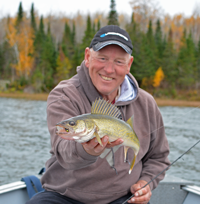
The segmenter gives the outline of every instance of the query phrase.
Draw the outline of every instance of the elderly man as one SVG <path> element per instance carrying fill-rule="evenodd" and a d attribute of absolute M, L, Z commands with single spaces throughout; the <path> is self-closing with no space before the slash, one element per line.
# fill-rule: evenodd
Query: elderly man
<path fill-rule="evenodd" d="M 166 136 L 164 131 L 162 117 L 158 108 L 152 96 L 138 87 L 138 83 L 130 73 L 130 68 L 133 61 L 132 51 L 133 47 L 129 36 L 127 32 L 115 25 L 110 25 L 102 28 L 95 35 L 89 47 L 85 48 L 85 59 L 77 69 L 77 74 L 69 80 L 65 80 L 61 82 L 53 89 L 48 98 L 47 115 L 48 126 L 51 136 L 51 157 L 46 164 L 46 171 L 41 180 L 45 192 L 40 193 L 33 197 L 28 203 L 47 204 L 61 204 L 79 204 L 83 203 L 88 204 L 116 204 L 124 202 L 133 192 L 135 196 L 127 202 L 146 204 L 150 201 L 151 192 L 165 175 L 161 175 L 143 189 L 142 187 L 169 165 L 169 161 L 167 157 L 169 153 L 169 148 Z M 100 145 L 95 138 L 85 143 L 79 143 L 62 139 L 56 133 L 56 124 L 61 121 L 75 116 L 91 112 L 91 104 L 98 98 L 104 98 L 117 106 L 120 110 L 125 121 L 134 115 L 133 126 L 140 142 L 140 149 L 138 154 L 131 174 L 128 173 L 130 166 L 128 161 L 132 161 L 134 154 L 132 150 L 128 151 L 127 162 L 124 162 L 124 154 L 123 139 L 119 139 L 109 144 L 107 134 L 101 140 L 103 145 Z M 111 161 L 114 154 L 114 169 Z"/>

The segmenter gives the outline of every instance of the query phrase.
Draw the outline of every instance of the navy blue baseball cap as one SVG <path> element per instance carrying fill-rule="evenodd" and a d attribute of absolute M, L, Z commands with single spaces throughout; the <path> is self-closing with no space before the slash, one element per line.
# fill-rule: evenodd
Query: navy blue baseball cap
<path fill-rule="evenodd" d="M 91 43 L 89 48 L 93 48 L 94 51 L 97 51 L 108 45 L 114 44 L 118 45 L 124 49 L 127 53 L 131 55 L 132 53 L 133 46 L 129 35 L 126 31 L 120 28 L 119 26 L 115 25 L 108 25 L 106 26 L 101 28 L 95 35 Z"/>

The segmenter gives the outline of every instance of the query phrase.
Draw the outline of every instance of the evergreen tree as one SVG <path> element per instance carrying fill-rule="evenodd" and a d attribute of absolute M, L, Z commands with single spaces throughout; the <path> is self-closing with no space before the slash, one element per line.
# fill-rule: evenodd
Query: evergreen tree
<path fill-rule="evenodd" d="M 96 26 L 94 21 L 93 24 L 92 29 L 93 37 L 95 35 L 96 31 Z"/>
<path fill-rule="evenodd" d="M 197 47 L 196 57 L 197 65 L 197 81 L 196 86 L 197 84 L 196 89 L 198 90 L 198 94 L 200 94 L 199 90 L 200 82 L 200 39 L 199 39 Z"/>
<path fill-rule="evenodd" d="M 149 62 L 149 68 L 147 72 L 148 72 L 148 76 L 151 77 L 149 76 L 154 76 L 154 75 L 156 71 L 159 67 L 156 62 L 156 46 L 154 37 L 153 32 L 152 26 L 152 22 L 150 19 L 149 24 L 148 30 L 146 36 L 146 40 L 144 36 L 143 41 L 143 43 L 145 54 Z"/>
<path fill-rule="evenodd" d="M 22 2 L 20 2 L 17 15 L 16 26 L 20 26 L 18 25 L 22 22 L 23 18 L 23 13 Z"/>
<path fill-rule="evenodd" d="M 42 50 L 42 46 L 45 40 L 45 34 L 44 29 L 43 16 L 41 16 L 39 25 L 39 29 L 36 32 L 35 40 L 34 43 L 35 49 L 36 61 L 36 65 L 38 65 L 40 57 Z"/>
<path fill-rule="evenodd" d="M 132 56 L 134 57 L 134 61 L 133 62 L 130 71 L 134 76 L 137 80 L 140 86 L 143 77 L 142 73 L 143 67 L 141 67 L 141 51 L 142 37 L 142 33 L 138 24 L 135 22 L 134 17 L 134 13 L 132 13 L 131 22 L 131 23 L 127 25 L 126 30 L 128 32 L 132 42 L 133 46 Z"/>
<path fill-rule="evenodd" d="M 3 48 L 0 44 L 0 71 L 1 75 L 0 73 L 0 79 L 3 78 L 4 72 L 3 74 L 4 69 L 3 71 L 4 62 L 3 49 Z"/>
<path fill-rule="evenodd" d="M 175 90 L 176 82 L 176 80 L 178 76 L 178 71 L 176 66 L 177 56 L 176 52 L 174 48 L 173 37 L 173 33 L 171 28 L 170 28 L 168 36 L 168 39 L 166 43 L 166 47 L 163 53 L 162 64 L 162 68 L 165 75 L 164 81 L 166 82 L 167 88 L 168 86 L 170 90 L 173 91 Z M 170 93 L 173 94 L 175 93 Z"/>
<path fill-rule="evenodd" d="M 184 32 L 183 36 L 181 40 L 181 47 L 179 52 L 177 64 L 179 72 L 178 82 L 180 88 L 188 88 L 195 84 L 196 79 L 196 75 L 197 73 L 196 69 L 195 50 L 195 45 L 193 41 L 191 33 L 190 33 L 187 38 L 186 34 L 186 30 L 184 30 Z"/>
<path fill-rule="evenodd" d="M 53 39 L 51 35 L 50 28 L 50 23 L 48 23 L 48 32 L 43 45 L 43 49 L 41 55 L 41 64 L 44 69 L 45 73 L 44 78 L 44 82 L 47 89 L 47 90 L 51 90 L 53 88 L 54 84 L 54 79 L 53 77 L 56 71 L 56 65 L 57 55 L 54 44 Z"/>
<path fill-rule="evenodd" d="M 118 20 L 118 15 L 116 9 L 115 10 L 116 5 L 115 0 L 111 0 L 110 10 L 108 18 L 108 25 L 119 25 Z"/>
<path fill-rule="evenodd" d="M 34 31 L 36 31 L 36 27 L 35 14 L 34 7 L 34 3 L 32 3 L 31 10 L 31 25 Z"/>
<path fill-rule="evenodd" d="M 155 39 L 156 49 L 156 53 L 157 67 L 159 67 L 161 63 L 161 60 L 163 56 L 164 47 L 164 43 L 162 39 L 162 32 L 160 24 L 160 20 L 158 19 L 156 24 Z"/>
<path fill-rule="evenodd" d="M 72 51 L 72 44 L 73 46 L 72 41 L 72 34 L 69 26 L 67 22 L 65 22 L 65 26 L 62 42 L 62 49 L 65 55 L 66 56 L 70 58 L 73 54 Z"/>
<path fill-rule="evenodd" d="M 81 63 L 84 58 L 85 50 L 86 47 L 89 47 L 92 40 L 94 36 L 93 30 L 92 27 L 91 19 L 89 15 L 87 17 L 87 26 L 85 31 L 85 35 L 83 36 L 82 43 L 80 47 L 80 55 L 79 64 Z"/>
<path fill-rule="evenodd" d="M 73 67 L 71 68 L 66 67 L 66 69 L 70 70 L 70 71 L 69 75 L 71 76 L 75 74 L 76 72 L 76 68 L 78 65 L 77 58 L 75 56 L 76 48 L 75 35 L 76 33 L 75 28 L 75 24 L 73 21 L 73 25 L 72 32 L 67 22 L 66 21 L 62 42 L 62 49 L 63 53 L 65 60 L 63 60 L 63 62 L 65 61 L 66 62 L 66 60 L 70 62 L 65 63 Z M 61 60 L 59 62 L 60 65 L 63 64 L 62 61 L 63 56 L 57 60 Z M 59 53 L 62 53 L 60 50 Z"/>
<path fill-rule="evenodd" d="M 97 31 L 101 28 L 100 19 L 98 19 L 97 27 Z"/>
<path fill-rule="evenodd" d="M 71 34 L 71 42 L 75 47 L 76 43 L 75 41 L 77 40 L 75 40 L 76 36 L 76 30 L 75 23 L 73 20 L 73 26 Z"/>

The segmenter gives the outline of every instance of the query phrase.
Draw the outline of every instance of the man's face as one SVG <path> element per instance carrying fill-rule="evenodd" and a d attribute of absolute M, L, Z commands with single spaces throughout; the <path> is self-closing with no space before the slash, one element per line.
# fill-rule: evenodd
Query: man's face
<path fill-rule="evenodd" d="M 117 92 L 119 87 L 122 83 L 124 81 L 125 75 L 129 73 L 131 65 L 133 61 L 133 57 L 131 56 L 123 50 L 120 46 L 116 45 L 109 45 L 96 52 L 87 48 L 86 47 L 85 54 L 85 63 L 89 70 L 89 74 L 92 81 L 94 85 L 101 95 L 105 98 L 109 100 L 113 100 L 117 96 Z"/>

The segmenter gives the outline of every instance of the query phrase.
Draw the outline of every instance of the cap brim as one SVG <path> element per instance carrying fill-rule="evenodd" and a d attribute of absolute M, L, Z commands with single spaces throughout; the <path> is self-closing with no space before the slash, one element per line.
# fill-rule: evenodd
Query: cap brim
<path fill-rule="evenodd" d="M 129 47 L 118 41 L 110 40 L 112 41 L 109 41 L 99 42 L 92 47 L 94 51 L 98 51 L 104 47 L 108 45 L 114 44 L 119 46 L 123 48 L 127 53 L 131 55 L 132 53 L 132 51 Z"/>

